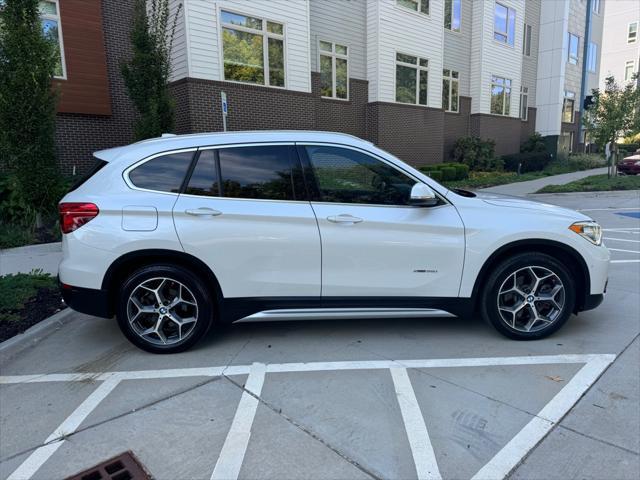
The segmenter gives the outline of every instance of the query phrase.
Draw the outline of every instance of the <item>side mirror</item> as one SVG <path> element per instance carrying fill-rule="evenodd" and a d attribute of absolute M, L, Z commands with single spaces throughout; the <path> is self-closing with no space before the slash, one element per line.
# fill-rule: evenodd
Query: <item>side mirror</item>
<path fill-rule="evenodd" d="M 421 183 L 417 183 L 411 188 L 410 201 L 410 205 L 417 206 L 427 207 L 434 206 L 438 203 L 438 199 L 434 192 L 430 187 L 425 184 Z"/>

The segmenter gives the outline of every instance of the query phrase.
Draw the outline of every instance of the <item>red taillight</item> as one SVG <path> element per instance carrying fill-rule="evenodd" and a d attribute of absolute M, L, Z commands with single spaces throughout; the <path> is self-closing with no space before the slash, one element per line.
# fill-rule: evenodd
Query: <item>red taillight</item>
<path fill-rule="evenodd" d="M 73 202 L 59 203 L 60 226 L 63 234 L 71 233 L 97 216 L 99 212 L 99 208 L 95 204 L 91 203 Z"/>

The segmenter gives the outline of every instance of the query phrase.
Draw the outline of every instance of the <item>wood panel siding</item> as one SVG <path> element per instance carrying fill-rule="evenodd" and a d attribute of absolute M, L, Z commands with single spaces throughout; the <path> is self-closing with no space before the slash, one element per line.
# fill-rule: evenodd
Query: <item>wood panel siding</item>
<path fill-rule="evenodd" d="M 100 115 L 111 115 L 111 106 L 103 31 L 101 0 L 60 0 L 60 11 L 67 76 L 67 80 L 57 79 L 53 81 L 54 86 L 59 89 L 60 97 L 58 108 L 58 113 L 74 113 Z"/>

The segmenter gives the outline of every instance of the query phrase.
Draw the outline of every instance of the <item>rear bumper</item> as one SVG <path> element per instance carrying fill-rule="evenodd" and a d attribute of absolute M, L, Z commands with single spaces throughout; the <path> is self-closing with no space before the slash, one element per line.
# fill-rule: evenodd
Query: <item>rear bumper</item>
<path fill-rule="evenodd" d="M 90 289 L 72 286 L 61 283 L 60 286 L 63 298 L 66 304 L 73 310 L 90 315 L 105 318 L 110 318 L 114 315 L 110 308 L 108 291 L 104 290 Z"/>

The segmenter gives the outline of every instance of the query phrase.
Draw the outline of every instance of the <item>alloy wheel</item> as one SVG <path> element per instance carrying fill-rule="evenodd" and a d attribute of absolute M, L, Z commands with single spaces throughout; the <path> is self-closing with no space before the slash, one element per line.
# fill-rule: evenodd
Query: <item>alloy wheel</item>
<path fill-rule="evenodd" d="M 130 326 L 135 333 L 147 342 L 157 345 L 171 345 L 183 341 L 193 332 L 198 319 L 198 305 L 193 293 L 183 284 L 177 280 L 165 277 L 159 277 L 146 280 L 133 289 L 129 297 L 127 305 L 127 315 Z"/>
<path fill-rule="evenodd" d="M 508 276 L 501 285 L 497 298 L 497 305 L 501 318 L 506 325 L 515 330 L 528 333 L 541 330 L 556 322 L 563 310 L 565 302 L 565 288 L 559 276 L 547 268 L 538 266 L 528 266 L 519 269 Z"/>

